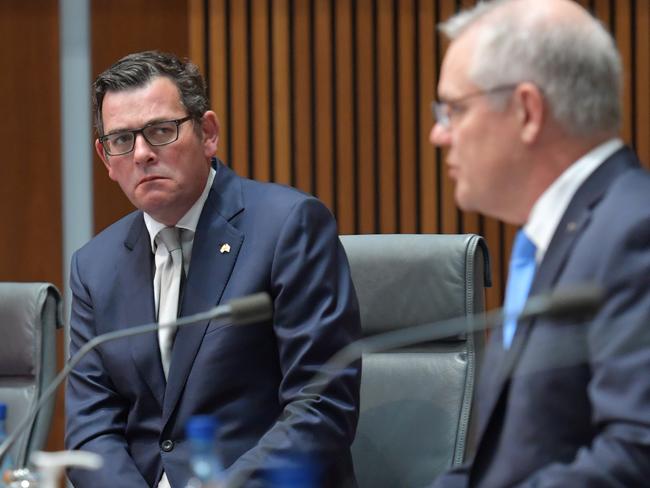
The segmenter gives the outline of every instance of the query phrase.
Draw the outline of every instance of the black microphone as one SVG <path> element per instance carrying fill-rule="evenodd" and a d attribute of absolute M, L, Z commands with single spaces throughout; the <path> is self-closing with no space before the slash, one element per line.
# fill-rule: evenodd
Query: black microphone
<path fill-rule="evenodd" d="M 404 328 L 374 335 L 360 340 L 345 347 L 332 356 L 329 362 L 345 367 L 365 353 L 379 352 L 384 350 L 453 337 L 461 334 L 490 329 L 500 325 L 510 318 L 521 320 L 538 317 L 547 317 L 566 320 L 573 319 L 583 320 L 593 315 L 600 307 L 606 295 L 603 289 L 594 285 L 583 285 L 574 287 L 561 289 L 529 298 L 521 312 L 517 314 L 508 314 L 502 307 L 486 313 L 468 315 Z"/>
<path fill-rule="evenodd" d="M 610 295 L 613 290 L 605 290 L 601 287 L 591 284 L 554 289 L 550 292 L 532 297 L 528 299 L 522 312 L 518 315 L 517 320 L 523 320 L 539 316 L 564 320 L 585 320 L 593 316 Z M 503 321 L 510 317 L 503 317 Z"/>
<path fill-rule="evenodd" d="M 528 299 L 522 311 L 517 314 L 509 314 L 502 307 L 489 312 L 450 318 L 446 320 L 406 327 L 402 329 L 380 333 L 354 342 L 341 349 L 322 365 L 309 383 L 316 386 L 310 390 L 310 395 L 317 397 L 326 389 L 331 379 L 354 361 L 366 354 L 458 336 L 464 334 L 493 328 L 501 325 L 510 318 L 521 320 L 540 317 L 546 317 L 561 320 L 585 320 L 591 317 L 600 309 L 607 295 L 604 289 L 594 285 L 588 284 L 556 289 L 551 292 L 534 296 Z M 244 486 L 259 466 L 253 466 L 234 474 L 224 485 L 229 488 L 238 488 Z"/>
<path fill-rule="evenodd" d="M 155 331 L 161 328 L 183 327 L 209 320 L 219 320 L 230 319 L 234 325 L 243 325 L 266 320 L 272 317 L 273 309 L 271 300 L 266 291 L 231 300 L 227 304 L 214 307 L 204 312 L 184 317 L 165 323 L 156 322 L 128 328 L 99 335 L 86 342 L 68 362 L 43 392 L 38 401 L 27 415 L 18 423 L 13 431 L 0 446 L 0 463 L 20 435 L 27 427 L 32 425 L 40 409 L 55 392 L 60 384 L 65 380 L 72 370 L 87 353 L 104 343 L 123 338 Z"/>

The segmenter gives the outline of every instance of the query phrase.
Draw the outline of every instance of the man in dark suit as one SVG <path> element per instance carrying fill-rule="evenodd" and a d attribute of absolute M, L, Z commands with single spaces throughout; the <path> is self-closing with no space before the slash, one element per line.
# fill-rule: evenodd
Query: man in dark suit
<path fill-rule="evenodd" d="M 210 111 L 202 77 L 195 65 L 156 51 L 128 55 L 99 76 L 93 87 L 98 138 L 95 146 L 111 177 L 138 209 L 104 230 L 74 255 L 71 268 L 72 307 L 71 324 L 71 354 L 96 335 L 157 320 L 164 286 L 158 270 L 173 250 L 166 251 L 157 237 L 165 227 L 180 236 L 182 259 L 182 285 L 176 289 L 179 316 L 190 315 L 248 294 L 265 290 L 273 297 L 274 319 L 244 327 L 208 322 L 178 330 L 166 350 L 156 332 L 106 344 L 87 355 L 70 375 L 66 397 L 66 447 L 97 452 L 105 459 L 100 472 L 70 471 L 75 487 L 184 487 L 190 474 L 184 428 L 190 415 L 213 414 L 219 421 L 218 451 L 229 476 L 246 478 L 246 486 L 261 486 L 261 471 L 272 463 L 307 459 L 318 466 L 321 487 L 355 485 L 349 448 L 354 436 L 358 412 L 360 365 L 356 364 L 334 374 L 330 384 L 315 384 L 313 378 L 330 355 L 360 335 L 358 305 L 333 217 L 319 201 L 288 187 L 242 179 L 215 158 L 219 129 L 216 114 Z"/>
<path fill-rule="evenodd" d="M 478 394 L 477 450 L 469 463 L 436 479 L 435 487 L 557 487 L 649 486 L 650 474 L 650 290 L 650 179 L 631 150 L 617 138 L 620 122 L 621 63 L 613 41 L 603 27 L 577 4 L 567 0 L 508 0 L 484 3 L 449 20 L 441 27 L 452 41 L 445 56 L 438 86 L 439 102 L 433 105 L 437 119 L 431 133 L 431 143 L 447 148 L 448 171 L 455 182 L 455 198 L 462 209 L 478 211 L 522 227 L 515 240 L 504 305 L 512 314 L 520 311 L 527 296 L 593 282 L 609 290 L 598 314 L 588 321 L 549 319 L 509 320 L 491 335 Z"/>

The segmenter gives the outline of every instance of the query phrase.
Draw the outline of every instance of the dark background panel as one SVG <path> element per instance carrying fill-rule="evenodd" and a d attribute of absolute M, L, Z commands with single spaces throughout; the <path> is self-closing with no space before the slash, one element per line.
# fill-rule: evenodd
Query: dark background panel
<path fill-rule="evenodd" d="M 58 2 L 54 0 L 0 0 L 0 61 L 3 68 L 0 77 L 0 105 L 2 112 L 0 119 L 0 133 L 3 143 L 0 159 L 0 219 L 4 225 L 0 240 L 0 281 L 46 281 L 54 283 L 59 289 L 63 287 L 61 194 L 60 97 Z M 59 391 L 54 422 L 47 448 L 54 451 L 63 447 L 63 410 L 62 391 Z M 58 337 L 59 366 L 62 366 L 63 337 Z"/>
<path fill-rule="evenodd" d="M 0 60 L 3 66 L 0 78 L 0 105 L 2 112 L 0 119 L 0 132 L 3 143 L 0 158 L 0 215 L 4 226 L 0 243 L 0 279 L 4 281 L 50 281 L 62 286 L 62 242 L 60 155 L 59 53 L 58 4 L 57 0 L 40 0 L 29 2 L 18 0 L 1 0 L 0 5 Z"/>

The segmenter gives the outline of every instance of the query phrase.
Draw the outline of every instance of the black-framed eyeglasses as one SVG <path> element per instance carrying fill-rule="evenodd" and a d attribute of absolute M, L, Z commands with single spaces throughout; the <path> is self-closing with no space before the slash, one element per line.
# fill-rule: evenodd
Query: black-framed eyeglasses
<path fill-rule="evenodd" d="M 518 83 L 498 86 L 487 90 L 481 90 L 459 97 L 450 100 L 440 101 L 434 100 L 431 104 L 432 113 L 436 122 L 445 129 L 449 129 L 451 126 L 451 116 L 462 111 L 461 103 L 476 97 L 489 95 L 508 90 L 512 90 L 518 86 Z"/>
<path fill-rule="evenodd" d="M 178 139 L 179 131 L 179 126 L 185 122 L 192 119 L 192 116 L 187 116 L 183 118 L 172 120 L 153 122 L 139 129 L 127 130 L 110 133 L 98 138 L 103 147 L 106 154 L 113 156 L 123 155 L 131 152 L 134 148 L 137 134 L 141 134 L 149 145 L 154 146 L 162 146 L 173 143 Z"/>

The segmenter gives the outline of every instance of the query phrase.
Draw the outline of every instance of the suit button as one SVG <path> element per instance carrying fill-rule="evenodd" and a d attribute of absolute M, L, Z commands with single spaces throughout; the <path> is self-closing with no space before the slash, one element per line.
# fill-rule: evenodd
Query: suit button
<path fill-rule="evenodd" d="M 173 450 L 174 446 L 174 442 L 172 440 L 166 439 L 168 440 L 164 440 L 161 444 L 161 447 L 162 451 L 167 452 L 169 452 Z"/>

